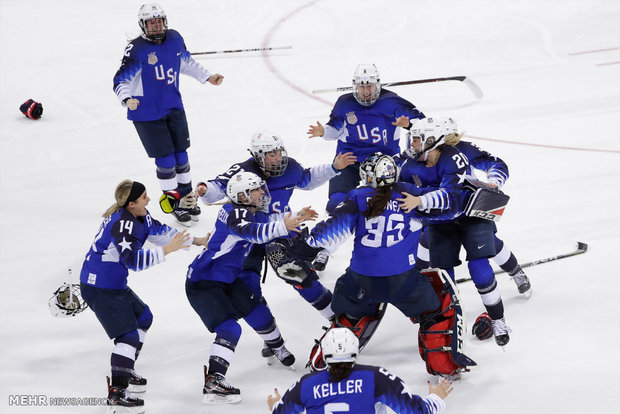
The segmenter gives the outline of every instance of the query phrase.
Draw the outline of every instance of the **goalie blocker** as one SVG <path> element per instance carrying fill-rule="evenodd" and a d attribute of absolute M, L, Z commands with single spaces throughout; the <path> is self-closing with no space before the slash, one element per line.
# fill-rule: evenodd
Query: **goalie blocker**
<path fill-rule="evenodd" d="M 464 185 L 473 192 L 465 208 L 465 215 L 479 218 L 496 222 L 500 220 L 504 212 L 506 206 L 510 198 L 497 188 L 491 187 L 480 181 L 467 179 Z"/>
<path fill-rule="evenodd" d="M 421 315 L 419 320 L 410 319 L 415 323 L 419 323 L 418 342 L 420 356 L 425 361 L 427 372 L 433 375 L 449 377 L 458 375 L 461 371 L 468 371 L 468 367 L 477 364 L 463 353 L 465 327 L 456 285 L 444 270 L 436 269 L 430 269 L 422 272 L 430 281 L 440 300 L 441 305 L 438 310 Z M 359 351 L 363 349 L 375 332 L 385 313 L 387 305 L 382 303 L 377 306 L 377 310 L 375 316 L 366 316 L 355 323 L 351 322 L 345 315 L 340 315 L 337 320 L 313 346 L 307 365 L 313 372 L 326 369 L 326 364 L 323 358 L 320 343 L 328 331 L 336 327 L 347 327 L 353 331 L 360 341 Z"/>

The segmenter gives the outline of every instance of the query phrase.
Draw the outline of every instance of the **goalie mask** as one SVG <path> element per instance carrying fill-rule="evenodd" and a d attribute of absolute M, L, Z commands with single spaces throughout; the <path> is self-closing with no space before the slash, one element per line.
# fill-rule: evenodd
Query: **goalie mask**
<path fill-rule="evenodd" d="M 254 134 L 251 139 L 249 150 L 257 164 L 268 176 L 273 177 L 281 176 L 286 170 L 288 163 L 287 153 L 282 140 L 279 136 L 268 131 L 262 131 Z"/>
<path fill-rule="evenodd" d="M 168 28 L 167 19 L 165 12 L 157 3 L 149 3 L 141 6 L 138 15 L 138 22 L 142 32 L 141 36 L 145 39 L 154 42 L 160 43 L 164 41 L 166 36 L 166 32 Z"/>
<path fill-rule="evenodd" d="M 265 182 L 257 175 L 251 172 L 242 171 L 231 177 L 227 185 L 226 194 L 234 203 L 242 205 L 253 206 L 257 208 L 257 210 L 267 212 L 271 199 L 270 194 Z"/>
<path fill-rule="evenodd" d="M 372 154 L 361 164 L 359 172 L 363 185 L 375 188 L 394 184 L 397 180 L 398 176 L 398 170 L 394 160 L 391 156 L 378 152 Z"/>
<path fill-rule="evenodd" d="M 321 341 L 321 346 L 324 360 L 327 364 L 338 363 L 355 362 L 359 351 L 359 341 L 356 335 L 348 328 L 334 328 L 329 330 Z"/>
<path fill-rule="evenodd" d="M 49 308 L 52 315 L 59 318 L 62 318 L 75 316 L 87 308 L 88 306 L 82 297 L 79 285 L 65 283 L 57 289 L 53 294 L 48 303 Z"/>
<path fill-rule="evenodd" d="M 381 90 L 380 76 L 378 70 L 374 64 L 359 64 L 356 68 L 354 73 L 352 82 L 353 88 L 353 95 L 357 102 L 363 106 L 370 106 L 376 102 L 379 97 Z"/>
<path fill-rule="evenodd" d="M 447 118 L 426 118 L 416 121 L 408 133 L 408 155 L 415 160 L 421 161 L 425 162 L 428 158 L 428 153 L 437 148 L 445 143 L 446 131 L 452 127 L 447 124 Z"/>

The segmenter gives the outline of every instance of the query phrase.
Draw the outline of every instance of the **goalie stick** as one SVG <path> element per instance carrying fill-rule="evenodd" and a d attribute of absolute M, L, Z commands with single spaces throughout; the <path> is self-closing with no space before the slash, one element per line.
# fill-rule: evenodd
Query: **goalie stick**
<path fill-rule="evenodd" d="M 202 55 L 221 54 L 238 53 L 243 52 L 266 51 L 277 50 L 292 49 L 292 46 L 283 46 L 281 47 L 275 47 L 253 48 L 247 49 L 225 50 L 217 51 L 195 52 L 191 52 L 190 55 Z"/>
<path fill-rule="evenodd" d="M 407 85 L 438 82 L 449 81 L 460 81 L 465 83 L 479 100 L 484 95 L 478 85 L 474 83 L 471 79 L 465 76 L 454 76 L 452 77 L 434 78 L 396 82 L 382 83 L 381 86 L 383 87 Z M 327 89 L 320 89 L 311 91 L 313 94 L 317 94 L 331 92 L 349 92 L 353 90 L 352 85 L 347 87 L 343 87 Z"/>
<path fill-rule="evenodd" d="M 581 242 L 577 242 L 578 246 L 576 250 L 572 252 L 549 257 L 537 260 L 523 264 L 520 264 L 521 268 L 526 268 L 553 261 L 582 254 L 586 252 L 588 248 L 588 244 Z M 473 280 L 469 277 L 465 278 L 456 279 L 456 283 L 462 283 Z M 503 273 L 506 273 L 506 271 L 500 269 L 500 270 L 493 271 L 495 275 Z"/>

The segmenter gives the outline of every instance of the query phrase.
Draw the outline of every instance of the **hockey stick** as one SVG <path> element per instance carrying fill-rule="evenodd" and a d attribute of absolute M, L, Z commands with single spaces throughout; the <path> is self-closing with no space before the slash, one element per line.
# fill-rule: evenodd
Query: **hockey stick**
<path fill-rule="evenodd" d="M 478 99 L 482 98 L 483 94 L 480 88 L 470 79 L 465 76 L 453 76 L 455 77 L 437 78 L 425 79 L 406 81 L 385 83 L 381 84 L 383 87 L 407 85 L 438 82 L 447 81 L 460 81 L 465 83 L 472 91 Z M 354 90 L 352 86 L 343 87 L 328 89 L 320 89 L 311 91 L 313 94 L 317 94 L 331 92 L 345 92 Z"/>
<path fill-rule="evenodd" d="M 292 46 L 284 46 L 282 47 L 271 47 L 259 48 L 243 49 L 229 50 L 213 51 L 199 52 L 195 52 L 189 53 L 192 55 L 202 55 L 221 54 L 236 53 L 245 52 L 264 51 L 279 50 L 288 49 L 292 49 Z"/>
<path fill-rule="evenodd" d="M 526 268 L 553 261 L 582 254 L 586 252 L 588 248 L 588 244 L 581 242 L 577 242 L 578 246 L 576 250 L 572 252 L 549 257 L 537 260 L 523 264 L 521 264 L 521 268 Z M 462 283 L 473 280 L 469 277 L 465 278 L 457 279 L 455 283 Z M 500 269 L 500 270 L 493 271 L 495 275 L 503 273 L 506 273 L 506 271 Z"/>

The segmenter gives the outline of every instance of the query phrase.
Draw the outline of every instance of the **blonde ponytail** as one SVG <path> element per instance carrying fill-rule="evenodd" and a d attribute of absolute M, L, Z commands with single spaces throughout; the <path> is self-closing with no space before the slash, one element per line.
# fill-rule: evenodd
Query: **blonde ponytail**
<path fill-rule="evenodd" d="M 451 133 L 444 138 L 445 145 L 454 146 L 456 146 L 459 142 L 462 137 L 463 137 L 464 133 Z"/>
<path fill-rule="evenodd" d="M 116 202 L 112 205 L 103 213 L 102 217 L 109 217 L 120 209 L 126 202 L 130 194 L 133 185 L 133 181 L 127 179 L 119 183 L 115 191 L 115 196 Z"/>

